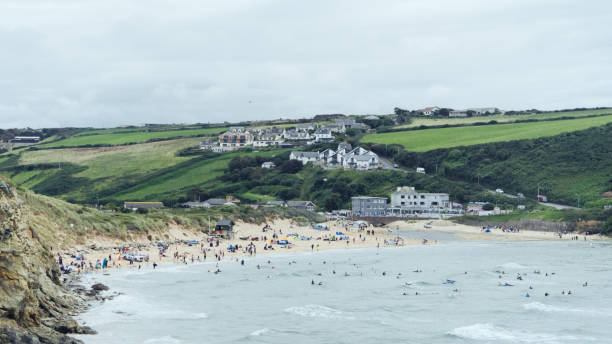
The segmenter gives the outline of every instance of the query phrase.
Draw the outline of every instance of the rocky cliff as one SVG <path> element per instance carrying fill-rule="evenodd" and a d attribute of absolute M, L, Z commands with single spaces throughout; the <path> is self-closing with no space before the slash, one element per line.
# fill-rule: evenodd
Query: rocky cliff
<path fill-rule="evenodd" d="M 15 191 L 6 181 L 0 181 L 0 343 L 81 343 L 79 341 L 67 336 L 66 333 L 81 333 L 88 330 L 82 328 L 71 318 L 78 305 L 78 298 L 63 286 L 60 280 L 61 276 L 57 263 L 28 223 L 29 215 L 28 210 Z"/>

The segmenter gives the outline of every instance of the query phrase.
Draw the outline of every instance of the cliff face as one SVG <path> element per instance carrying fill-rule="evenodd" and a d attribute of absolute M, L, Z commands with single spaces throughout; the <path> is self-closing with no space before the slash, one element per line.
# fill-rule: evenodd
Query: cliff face
<path fill-rule="evenodd" d="M 77 305 L 76 297 L 63 287 L 60 281 L 61 276 L 56 262 L 28 224 L 28 211 L 14 190 L 6 183 L 0 180 L 0 343 L 81 343 L 69 337 L 64 333 L 76 333 L 84 331 L 70 317 Z"/>

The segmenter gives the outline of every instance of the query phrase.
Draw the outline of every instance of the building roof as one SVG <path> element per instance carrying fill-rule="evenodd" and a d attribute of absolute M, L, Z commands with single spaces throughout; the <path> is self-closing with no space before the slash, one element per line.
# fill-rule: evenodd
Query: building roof
<path fill-rule="evenodd" d="M 290 153 L 298 157 L 314 158 L 318 158 L 319 157 L 319 153 L 317 152 L 305 152 L 295 151 Z"/>
<path fill-rule="evenodd" d="M 132 202 L 126 201 L 125 203 L 124 201 L 124 206 L 130 208 L 147 208 L 158 207 L 162 207 L 164 206 L 162 202 Z"/>
<path fill-rule="evenodd" d="M 297 125 L 296 123 L 296 128 L 303 128 L 316 127 L 316 124 L 312 123 L 298 123 Z"/>
<path fill-rule="evenodd" d="M 315 204 L 310 201 L 287 201 L 287 205 L 291 207 L 304 206 L 312 205 L 315 206 L 313 205 Z"/>
<path fill-rule="evenodd" d="M 285 202 L 283 201 L 268 201 L 264 204 L 274 206 L 284 206 L 285 204 Z"/>
<path fill-rule="evenodd" d="M 230 227 L 234 225 L 233 221 L 229 220 L 219 220 L 216 224 L 216 225 L 225 226 L 230 226 Z"/>
<path fill-rule="evenodd" d="M 205 201 L 205 203 L 207 203 L 211 205 L 222 205 L 228 202 L 226 199 L 216 198 L 212 198 Z"/>
<path fill-rule="evenodd" d="M 435 106 L 433 107 L 426 107 L 420 110 L 420 111 L 425 112 L 434 111 L 440 109 L 439 107 Z"/>
<path fill-rule="evenodd" d="M 327 128 L 321 128 L 317 130 L 316 129 L 315 134 L 331 134 L 331 130 Z"/>

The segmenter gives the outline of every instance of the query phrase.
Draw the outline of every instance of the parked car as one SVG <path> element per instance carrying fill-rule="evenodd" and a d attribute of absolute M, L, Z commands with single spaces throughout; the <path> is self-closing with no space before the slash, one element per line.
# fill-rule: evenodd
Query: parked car
<path fill-rule="evenodd" d="M 504 193 L 503 189 L 499 188 L 494 191 L 499 194 L 503 194 Z"/>

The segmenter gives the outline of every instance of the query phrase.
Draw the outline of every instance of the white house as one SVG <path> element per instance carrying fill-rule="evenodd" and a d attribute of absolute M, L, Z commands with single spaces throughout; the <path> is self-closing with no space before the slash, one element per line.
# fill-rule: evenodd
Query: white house
<path fill-rule="evenodd" d="M 426 172 L 425 173 L 425 168 L 419 167 L 417 167 L 416 170 L 417 173 L 420 173 L 425 174 Z"/>
<path fill-rule="evenodd" d="M 346 164 L 344 165 L 358 170 L 362 170 L 377 169 L 379 161 L 377 155 L 352 155 L 346 159 Z"/>
<path fill-rule="evenodd" d="M 306 152 L 294 151 L 290 153 L 289 159 L 292 160 L 296 160 L 301 161 L 303 165 L 307 164 L 309 162 L 313 162 L 313 163 L 319 160 L 319 152 Z"/>
<path fill-rule="evenodd" d="M 312 139 L 312 136 L 307 132 L 299 132 L 295 130 L 291 129 L 292 130 L 287 130 L 283 133 L 283 137 L 287 140 L 291 140 L 295 141 L 302 140 L 308 140 Z"/>
<path fill-rule="evenodd" d="M 257 138 L 257 139 L 253 141 L 253 147 L 271 147 L 269 146 L 277 147 L 281 145 L 284 141 L 284 139 L 280 136 L 272 134 L 260 134 Z"/>
<path fill-rule="evenodd" d="M 341 164 L 346 168 L 354 168 L 362 170 L 375 169 L 378 167 L 379 161 L 378 155 L 361 147 L 357 147 L 345 154 L 338 158 L 342 161 Z"/>
<path fill-rule="evenodd" d="M 315 142 L 329 142 L 333 141 L 333 136 L 331 130 L 322 128 L 317 130 L 314 133 L 315 138 Z"/>
<path fill-rule="evenodd" d="M 277 166 L 273 163 L 275 162 L 267 161 L 262 163 L 261 168 L 263 168 L 270 169 L 275 167 Z"/>
<path fill-rule="evenodd" d="M 343 133 L 346 131 L 346 127 L 343 125 L 331 124 L 327 124 L 322 126 L 323 129 L 328 129 L 333 133 Z"/>
<path fill-rule="evenodd" d="M 432 107 L 427 107 L 420 110 L 419 111 L 422 115 L 426 116 L 430 116 L 434 114 L 436 111 L 440 110 L 440 108 L 436 106 Z"/>

